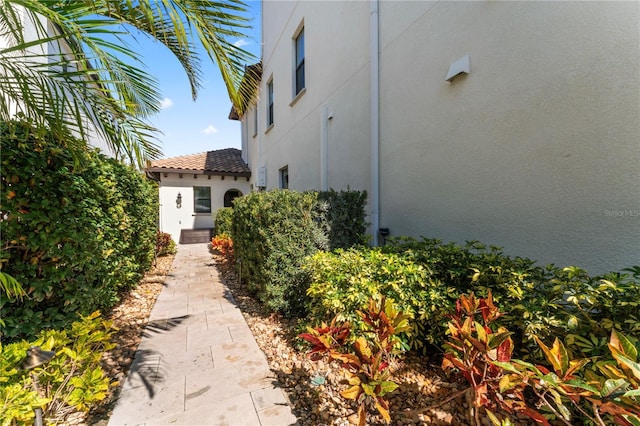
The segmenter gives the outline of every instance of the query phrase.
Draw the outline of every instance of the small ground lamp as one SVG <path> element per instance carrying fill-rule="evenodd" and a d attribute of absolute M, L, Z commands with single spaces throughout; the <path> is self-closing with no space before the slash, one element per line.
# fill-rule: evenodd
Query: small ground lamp
<path fill-rule="evenodd" d="M 30 371 L 33 387 L 36 392 L 39 393 L 38 381 L 38 377 L 32 370 L 37 367 L 47 363 L 55 356 L 55 352 L 43 350 L 37 346 L 32 346 L 27 350 L 27 354 L 21 364 L 21 368 Z M 34 426 L 43 426 L 43 414 L 41 406 L 34 409 L 35 417 Z"/>
<path fill-rule="evenodd" d="M 179 192 L 176 199 L 176 206 L 179 210 L 181 208 L 182 202 L 182 196 L 180 192 Z"/>

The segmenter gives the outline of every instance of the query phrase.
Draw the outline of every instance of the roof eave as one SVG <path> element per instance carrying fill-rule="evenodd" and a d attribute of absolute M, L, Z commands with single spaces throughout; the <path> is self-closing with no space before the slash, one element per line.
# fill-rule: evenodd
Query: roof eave
<path fill-rule="evenodd" d="M 150 167 L 146 171 L 157 173 L 163 173 L 186 174 L 204 175 L 217 176 L 228 176 L 247 177 L 251 177 L 251 171 L 243 172 L 215 171 L 207 170 L 184 169 L 176 168 Z"/>

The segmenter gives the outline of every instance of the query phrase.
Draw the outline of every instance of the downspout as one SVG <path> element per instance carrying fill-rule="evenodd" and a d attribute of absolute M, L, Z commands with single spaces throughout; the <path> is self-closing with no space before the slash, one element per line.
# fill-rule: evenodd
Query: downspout
<path fill-rule="evenodd" d="M 371 191 L 370 198 L 371 206 L 372 246 L 378 246 L 378 230 L 380 226 L 380 185 L 379 170 L 380 166 L 379 161 L 379 31 L 378 0 L 370 0 L 370 104 L 371 136 L 371 162 L 370 166 L 371 180 Z"/>
<path fill-rule="evenodd" d="M 328 105 L 322 105 L 321 116 L 321 128 L 320 159 L 320 169 L 321 191 L 328 191 L 328 121 L 329 119 L 328 114 Z"/>

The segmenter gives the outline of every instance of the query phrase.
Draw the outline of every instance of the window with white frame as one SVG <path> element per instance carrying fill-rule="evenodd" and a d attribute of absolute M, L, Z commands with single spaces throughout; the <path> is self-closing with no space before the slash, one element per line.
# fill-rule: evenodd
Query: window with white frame
<path fill-rule="evenodd" d="M 273 82 L 273 78 L 267 82 L 267 127 L 274 125 L 274 105 Z"/>
<path fill-rule="evenodd" d="M 201 187 L 193 186 L 194 196 L 194 213 L 211 213 L 211 187 Z"/>
<path fill-rule="evenodd" d="M 294 40 L 294 81 L 295 85 L 294 90 L 294 96 L 299 94 L 305 87 L 305 58 L 304 35 L 304 27 L 302 27 L 295 37 Z"/>

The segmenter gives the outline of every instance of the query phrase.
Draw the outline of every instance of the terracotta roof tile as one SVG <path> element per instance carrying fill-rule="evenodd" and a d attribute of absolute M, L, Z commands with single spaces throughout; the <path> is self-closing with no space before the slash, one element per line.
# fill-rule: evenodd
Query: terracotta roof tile
<path fill-rule="evenodd" d="M 236 174 L 246 176 L 250 175 L 250 170 L 248 166 L 242 159 L 240 150 L 232 148 L 218 150 L 152 161 L 148 170 L 152 172 L 161 172 L 198 171 L 207 174 Z"/>

